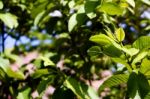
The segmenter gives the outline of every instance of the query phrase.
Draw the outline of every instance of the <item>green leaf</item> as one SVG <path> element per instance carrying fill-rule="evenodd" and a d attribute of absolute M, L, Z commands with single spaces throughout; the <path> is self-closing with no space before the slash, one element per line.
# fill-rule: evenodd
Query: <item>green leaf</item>
<path fill-rule="evenodd" d="M 42 76 L 50 74 L 50 70 L 48 69 L 39 69 L 35 71 L 36 72 L 31 75 L 31 76 L 36 79 L 37 78 L 41 77 Z"/>
<path fill-rule="evenodd" d="M 104 45 L 111 44 L 111 43 L 108 36 L 107 36 L 103 34 L 98 34 L 100 35 L 95 35 L 90 37 L 90 41 L 92 41 L 99 44 L 103 46 Z"/>
<path fill-rule="evenodd" d="M 40 58 L 44 61 L 44 66 L 55 66 L 55 65 L 49 58 L 41 56 Z"/>
<path fill-rule="evenodd" d="M 121 28 L 120 28 L 115 31 L 115 35 L 118 41 L 121 42 L 123 41 L 125 37 L 125 33 L 123 29 Z"/>
<path fill-rule="evenodd" d="M 142 51 L 144 52 L 139 53 L 134 59 L 132 63 L 133 64 L 134 64 L 140 61 L 145 57 L 147 57 L 145 56 L 149 53 L 146 51 Z"/>
<path fill-rule="evenodd" d="M 99 5 L 100 1 L 98 0 L 86 0 L 85 7 L 85 12 L 90 19 L 95 18 L 96 17 L 96 13 L 94 13 L 95 8 Z"/>
<path fill-rule="evenodd" d="M 129 97 L 133 99 L 135 97 L 138 90 L 138 83 L 137 74 L 134 72 L 132 72 L 129 77 L 127 84 L 127 93 Z"/>
<path fill-rule="evenodd" d="M 109 37 L 115 41 L 116 40 L 114 35 L 108 27 L 107 26 L 107 30 L 105 30 L 105 31 Z"/>
<path fill-rule="evenodd" d="M 0 13 L 0 18 L 10 29 L 15 28 L 18 26 L 17 17 L 14 15 L 10 13 Z"/>
<path fill-rule="evenodd" d="M 80 5 L 80 9 L 79 7 L 78 12 L 73 14 L 69 19 L 68 24 L 68 29 L 70 33 L 75 27 L 75 26 L 80 25 L 82 25 L 85 21 L 87 17 L 86 16 L 84 6 L 83 4 L 81 7 Z"/>
<path fill-rule="evenodd" d="M 119 6 L 123 8 L 128 8 L 129 6 L 129 4 L 125 2 L 121 2 L 120 1 Z"/>
<path fill-rule="evenodd" d="M 44 10 L 38 14 L 35 18 L 34 23 L 35 26 L 37 26 L 39 22 L 40 22 L 43 17 L 43 15 L 44 15 L 46 11 Z"/>
<path fill-rule="evenodd" d="M 142 50 L 150 48 L 150 36 L 142 36 L 136 40 L 133 44 L 133 47 L 138 49 Z"/>
<path fill-rule="evenodd" d="M 2 68 L 2 69 L 8 76 L 9 77 L 19 79 L 25 79 L 25 78 L 24 74 L 20 71 L 14 71 L 11 69 L 9 61 L 0 57 L 0 68 Z"/>
<path fill-rule="evenodd" d="M 42 80 L 37 87 L 37 90 L 40 96 L 41 97 L 45 91 L 47 87 L 51 84 L 54 78 L 54 76 L 52 76 L 48 78 Z"/>
<path fill-rule="evenodd" d="M 117 43 L 113 40 L 115 39 L 112 39 L 104 34 L 101 34 L 97 35 L 91 36 L 89 40 L 101 45 L 102 46 L 107 46 L 111 45 L 115 47 L 120 50 L 123 50 L 121 46 Z"/>
<path fill-rule="evenodd" d="M 146 75 L 150 75 L 150 59 L 149 61 L 146 57 L 145 59 L 143 59 L 141 64 L 140 71 L 142 73 Z"/>
<path fill-rule="evenodd" d="M 69 89 L 63 86 L 59 87 L 61 88 L 57 88 L 53 94 L 51 99 L 74 99 L 75 98 L 75 94 Z"/>
<path fill-rule="evenodd" d="M 142 99 L 140 96 L 138 91 L 137 91 L 135 96 L 134 99 Z"/>
<path fill-rule="evenodd" d="M 79 82 L 76 80 L 72 78 L 68 78 L 65 82 L 64 85 L 68 88 L 74 92 L 74 94 L 76 94 L 79 99 L 99 99 L 98 95 L 97 94 L 94 89 L 91 88 L 91 87 Z"/>
<path fill-rule="evenodd" d="M 30 95 L 31 97 L 30 92 L 31 94 L 31 88 L 29 87 L 25 87 L 27 88 L 24 88 L 20 90 L 18 95 L 17 98 L 18 99 L 31 99 Z"/>
<path fill-rule="evenodd" d="M 107 45 L 103 47 L 103 53 L 109 56 L 114 57 L 120 57 L 122 55 L 122 51 L 115 47 L 116 46 L 111 45 Z"/>
<path fill-rule="evenodd" d="M 113 86 L 114 86 L 125 83 L 129 80 L 128 79 L 129 75 L 127 74 L 116 74 L 118 75 L 114 75 L 109 78 L 105 81 L 104 82 L 99 88 L 99 91 L 101 91 L 105 88 L 109 87 L 109 88 Z"/>
<path fill-rule="evenodd" d="M 129 4 L 133 7 L 135 7 L 135 1 L 133 0 L 126 0 L 128 4 Z"/>
<path fill-rule="evenodd" d="M 117 63 L 119 63 L 125 66 L 128 70 L 129 71 L 130 71 L 131 73 L 132 69 L 128 63 L 124 60 L 120 58 L 112 58 L 113 61 Z"/>
<path fill-rule="evenodd" d="M 2 1 L 0 1 L 0 9 L 3 9 L 3 5 L 4 6 Z"/>
<path fill-rule="evenodd" d="M 134 98 L 135 99 L 135 97 L 137 93 L 138 90 L 138 93 L 142 99 L 144 98 L 142 97 L 145 97 L 148 93 L 150 89 L 150 87 L 148 81 L 144 75 L 141 73 L 139 71 L 137 75 L 135 72 L 132 72 L 129 77 L 127 84 L 127 92 L 130 98 Z"/>
<path fill-rule="evenodd" d="M 124 9 L 119 6 L 118 4 L 111 2 L 105 2 L 107 3 L 103 3 L 100 7 L 100 11 L 104 12 L 110 15 L 122 15 L 124 10 Z"/>
<path fill-rule="evenodd" d="M 133 48 L 131 48 L 127 49 L 126 47 L 122 47 L 122 51 L 123 51 L 129 55 L 132 56 L 136 55 L 139 51 L 139 49 Z"/>
<path fill-rule="evenodd" d="M 139 89 L 138 87 L 139 91 L 139 93 L 141 97 L 142 98 L 146 96 L 150 90 L 150 87 L 148 81 L 145 76 L 141 73 L 139 71 L 138 75 L 138 79 L 137 80 Z"/>
<path fill-rule="evenodd" d="M 92 56 L 96 56 L 102 54 L 101 48 L 98 46 L 94 46 L 90 48 L 89 48 L 87 52 L 88 54 L 88 55 Z"/>
<path fill-rule="evenodd" d="M 14 78 L 24 80 L 22 79 L 26 79 L 25 78 L 24 74 L 20 71 L 14 71 L 9 67 L 8 67 L 6 72 L 8 76 Z"/>
<path fill-rule="evenodd" d="M 150 6 L 150 1 L 148 0 L 141 0 L 142 2 Z"/>
<path fill-rule="evenodd" d="M 45 0 L 41 1 L 43 2 L 38 2 L 38 0 L 37 0 L 34 6 L 31 11 L 31 17 L 34 18 L 40 13 L 44 10 L 45 10 L 46 6 L 48 5 L 49 1 Z M 51 3 L 52 7 L 54 6 L 53 3 Z"/>
<path fill-rule="evenodd" d="M 85 13 L 76 13 L 72 15 L 69 20 L 68 25 L 68 29 L 70 33 L 73 29 L 74 29 L 76 25 L 82 25 L 85 20 L 85 16 L 86 18 Z"/>
<path fill-rule="evenodd" d="M 146 99 L 150 99 L 150 92 L 143 98 Z"/>
<path fill-rule="evenodd" d="M 119 51 L 119 50 L 122 51 L 123 51 L 129 55 L 132 56 L 138 53 L 140 51 L 138 49 L 132 48 L 128 49 L 125 47 L 123 47 L 117 43 L 116 43 L 114 39 L 112 39 L 104 34 L 100 34 L 98 35 L 91 36 L 89 40 L 99 44 L 100 45 L 105 47 L 103 48 L 109 49 L 106 47 L 112 47 L 110 48 L 114 49 L 115 52 L 115 49 Z M 113 53 L 116 54 L 118 53 Z"/>

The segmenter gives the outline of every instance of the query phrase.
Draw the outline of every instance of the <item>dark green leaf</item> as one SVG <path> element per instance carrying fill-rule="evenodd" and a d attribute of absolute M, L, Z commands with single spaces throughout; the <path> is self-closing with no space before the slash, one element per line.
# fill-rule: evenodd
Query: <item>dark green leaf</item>
<path fill-rule="evenodd" d="M 138 87 L 139 93 L 141 97 L 142 98 L 146 96 L 150 90 L 150 87 L 148 81 L 145 76 L 141 73 L 139 71 L 138 76 L 138 80 L 137 78 L 138 85 L 139 89 Z"/>
<path fill-rule="evenodd" d="M 143 98 L 146 99 L 150 99 L 150 92 Z"/>
<path fill-rule="evenodd" d="M 41 97 L 45 91 L 48 86 L 53 82 L 54 76 L 51 76 L 51 77 L 44 79 L 41 81 L 40 80 L 40 84 L 37 86 L 37 90 L 40 96 Z"/>
<path fill-rule="evenodd" d="M 44 0 L 40 2 L 38 1 L 37 0 L 34 6 L 31 11 L 31 16 L 34 18 L 40 13 L 44 10 L 45 10 L 46 6 L 48 5 L 48 1 L 46 0 Z"/>
<path fill-rule="evenodd" d="M 130 98 L 134 98 L 135 97 L 137 92 L 138 92 L 138 83 L 137 74 L 134 72 L 132 72 L 129 77 L 127 84 L 127 93 Z"/>
<path fill-rule="evenodd" d="M 52 99 L 75 99 L 75 95 L 71 90 L 66 88 L 67 87 L 62 86 L 61 88 L 57 88 L 52 96 Z"/>
<path fill-rule="evenodd" d="M 121 50 L 117 49 L 115 46 L 111 45 L 108 45 L 103 47 L 103 52 L 107 55 L 113 57 L 120 57 L 122 54 Z"/>
<path fill-rule="evenodd" d="M 85 12 L 90 19 L 94 18 L 95 16 L 96 18 L 96 13 L 94 13 L 95 8 L 100 4 L 100 0 L 86 0 L 85 7 Z"/>

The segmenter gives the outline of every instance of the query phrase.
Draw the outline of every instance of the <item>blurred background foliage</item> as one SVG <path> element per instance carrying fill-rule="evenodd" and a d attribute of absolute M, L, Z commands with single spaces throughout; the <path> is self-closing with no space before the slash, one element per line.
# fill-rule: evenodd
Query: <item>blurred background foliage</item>
<path fill-rule="evenodd" d="M 105 98 L 112 99 L 121 99 L 125 96 L 126 88 L 125 84 L 113 87 L 111 89 L 107 88 L 103 92 L 99 93 L 97 91 L 99 87 L 106 78 L 116 72 L 120 67 L 120 65 L 113 62 L 110 57 L 101 53 L 94 52 L 92 53 L 88 50 L 95 44 L 88 40 L 93 35 L 101 33 L 106 33 L 105 29 L 115 31 L 115 28 L 122 27 L 126 34 L 125 40 L 122 42 L 125 44 L 130 44 L 142 35 L 149 35 L 150 31 L 150 0 L 78 0 L 0 0 L 0 44 L 1 51 L 0 62 L 0 98 L 5 99 L 20 99 L 43 98 L 47 99 L 48 97 L 54 99 L 93 99 Z M 97 46 L 95 46 L 97 50 L 102 50 Z M 11 48 L 6 46 L 11 45 Z"/>

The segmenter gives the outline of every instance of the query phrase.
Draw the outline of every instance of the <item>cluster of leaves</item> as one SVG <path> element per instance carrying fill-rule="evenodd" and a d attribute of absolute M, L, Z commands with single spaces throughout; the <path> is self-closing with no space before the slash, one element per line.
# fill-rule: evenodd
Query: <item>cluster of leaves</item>
<path fill-rule="evenodd" d="M 150 37 L 146 36 L 150 31 L 149 21 L 147 17 L 144 13 L 148 13 L 150 2 L 147 0 L 140 0 L 136 1 L 132 0 L 6 0 L 4 1 L 0 0 L 0 19 L 1 47 L 2 47 L 0 59 L 0 98 L 4 99 L 7 98 L 27 99 L 34 98 L 33 92 L 39 93 L 36 97 L 40 98 L 43 97 L 48 86 L 53 86 L 55 89 L 54 93 L 47 97 L 54 99 L 75 99 L 73 98 L 82 99 L 99 99 L 99 97 L 104 98 L 101 94 L 106 87 L 110 87 L 114 88 L 109 93 L 107 98 L 119 98 L 128 97 L 136 99 L 145 97 L 147 99 L 149 98 L 149 57 Z M 99 91 L 95 91 L 92 86 L 94 81 L 103 79 L 100 74 L 106 69 L 109 70 L 115 69 L 115 74 L 109 78 L 99 87 Z M 14 39 L 15 41 L 13 49 L 7 49 L 5 45 L 8 38 Z M 127 83 L 127 90 L 116 86 L 123 83 Z M 98 46 L 94 46 L 94 42 L 100 45 Z M 121 26 L 124 28 L 116 28 Z M 121 64 L 121 67 L 116 67 Z"/>
<path fill-rule="evenodd" d="M 120 71 L 120 73 L 113 76 L 106 80 L 100 88 L 100 90 L 101 90 L 106 87 L 109 87 L 120 84 L 121 83 L 127 83 L 127 92 L 129 97 L 135 99 L 139 98 L 139 97 L 143 98 L 144 97 L 149 93 L 150 87 L 148 82 L 149 74 L 149 61 L 150 63 L 149 56 L 150 38 L 149 36 L 142 36 L 135 41 L 132 45 L 128 45 L 124 46 L 122 43 L 123 39 L 124 41 L 125 34 L 122 28 L 119 28 L 118 30 L 117 28 L 114 34 L 107 31 L 108 36 L 104 34 L 95 35 L 90 38 L 91 41 L 98 43 L 101 47 L 102 48 L 95 47 L 90 49 L 89 52 L 95 52 L 100 53 L 100 52 L 105 54 L 111 57 L 114 62 L 122 64 L 125 68 L 125 70 L 123 67 Z M 126 72 L 126 69 L 127 69 L 128 72 Z M 102 49 L 101 51 L 98 49 Z"/>

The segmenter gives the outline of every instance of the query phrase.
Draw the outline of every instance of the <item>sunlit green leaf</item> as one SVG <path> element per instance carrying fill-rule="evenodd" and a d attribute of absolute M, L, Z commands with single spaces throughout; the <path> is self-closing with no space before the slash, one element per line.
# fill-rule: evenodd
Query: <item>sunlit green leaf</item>
<path fill-rule="evenodd" d="M 134 47 L 141 50 L 143 49 L 147 49 L 150 48 L 150 36 L 142 36 L 136 40 L 133 44 L 133 48 Z"/>
<path fill-rule="evenodd" d="M 149 61 L 146 57 L 145 59 L 143 59 L 141 64 L 140 71 L 142 73 L 146 75 L 150 75 L 150 59 Z"/>
<path fill-rule="evenodd" d="M 0 18 L 8 27 L 12 29 L 12 28 L 16 28 L 18 26 L 17 17 L 14 15 L 10 13 L 0 13 Z"/>
<path fill-rule="evenodd" d="M 118 75 L 114 75 L 110 77 L 105 81 L 104 82 L 101 86 L 100 85 L 99 91 L 101 91 L 105 88 L 109 87 L 110 89 L 110 87 L 119 85 L 127 82 L 129 75 L 127 74 L 116 74 Z"/>
<path fill-rule="evenodd" d="M 114 40 L 115 40 L 115 36 L 114 35 L 108 27 L 106 31 L 105 29 L 105 31 L 110 38 Z"/>
<path fill-rule="evenodd" d="M 133 48 L 129 48 L 129 49 L 125 47 L 122 47 L 122 50 L 129 55 L 132 56 L 136 55 L 139 51 L 139 49 Z"/>
<path fill-rule="evenodd" d="M 142 0 L 142 2 L 148 5 L 150 5 L 150 1 L 148 0 Z"/>
<path fill-rule="evenodd" d="M 109 41 L 109 37 L 107 37 L 107 36 L 103 34 L 98 34 L 100 35 L 95 35 L 90 37 L 90 41 L 92 41 L 101 45 L 104 45 L 111 44 L 110 39 Z"/>
<path fill-rule="evenodd" d="M 0 1 L 0 9 L 3 9 L 3 5 L 4 6 L 2 1 Z"/>
<path fill-rule="evenodd" d="M 147 57 L 145 56 L 149 53 L 145 51 L 144 51 L 140 53 L 134 58 L 134 59 L 132 63 L 133 64 L 134 64 L 140 61 L 145 57 Z"/>
<path fill-rule="evenodd" d="M 135 7 L 135 1 L 133 0 L 126 0 L 128 3 L 129 4 L 133 7 Z"/>
<path fill-rule="evenodd" d="M 44 65 L 47 66 L 54 66 L 55 65 L 49 58 L 45 57 L 41 57 L 43 56 L 39 57 L 44 61 Z"/>
<path fill-rule="evenodd" d="M 25 79 L 25 78 L 24 74 L 20 71 L 13 71 L 11 67 L 10 68 L 10 64 L 9 61 L 0 57 L 0 68 L 2 68 L 2 69 L 8 76 L 9 77 L 19 79 Z"/>
<path fill-rule="evenodd" d="M 34 24 L 36 27 L 41 20 L 45 12 L 45 10 L 42 11 L 42 12 L 37 15 L 34 21 Z"/>
<path fill-rule="evenodd" d="M 100 7 L 100 11 L 104 12 L 110 15 L 122 15 L 124 10 L 124 9 L 119 6 L 118 4 L 110 2 L 106 2 L 108 3 L 103 3 Z"/>
<path fill-rule="evenodd" d="M 121 28 L 120 28 L 115 31 L 115 35 L 118 41 L 121 42 L 125 39 L 125 34 L 123 29 Z"/>
<path fill-rule="evenodd" d="M 31 75 L 33 78 L 38 78 L 42 76 L 50 74 L 50 73 L 49 69 L 39 69 L 35 71 L 36 72 Z"/>

